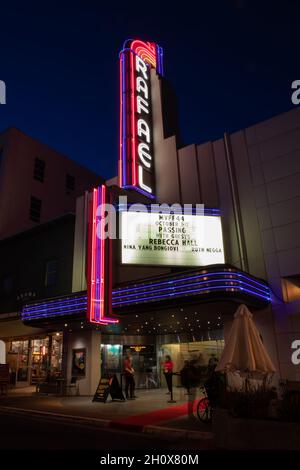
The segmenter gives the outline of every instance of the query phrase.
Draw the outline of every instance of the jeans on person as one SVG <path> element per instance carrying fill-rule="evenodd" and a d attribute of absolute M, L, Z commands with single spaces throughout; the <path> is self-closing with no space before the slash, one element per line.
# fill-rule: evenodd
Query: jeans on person
<path fill-rule="evenodd" d="M 125 373 L 125 392 L 126 398 L 129 398 L 129 391 L 130 393 L 130 398 L 133 398 L 134 396 L 135 382 L 133 374 L 127 373 Z"/>
<path fill-rule="evenodd" d="M 165 376 L 168 389 L 169 392 L 173 391 L 172 390 L 172 374 L 173 376 L 172 372 L 168 372 L 164 373 Z"/>

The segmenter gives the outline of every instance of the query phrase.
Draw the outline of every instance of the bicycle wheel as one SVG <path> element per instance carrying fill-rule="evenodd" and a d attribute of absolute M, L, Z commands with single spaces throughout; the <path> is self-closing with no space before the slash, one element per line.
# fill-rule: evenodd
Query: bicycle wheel
<path fill-rule="evenodd" d="M 208 423 L 211 421 L 212 415 L 212 410 L 209 401 L 207 397 L 203 397 L 205 398 L 200 399 L 197 406 L 197 415 L 200 421 L 205 422 L 203 423 Z"/>

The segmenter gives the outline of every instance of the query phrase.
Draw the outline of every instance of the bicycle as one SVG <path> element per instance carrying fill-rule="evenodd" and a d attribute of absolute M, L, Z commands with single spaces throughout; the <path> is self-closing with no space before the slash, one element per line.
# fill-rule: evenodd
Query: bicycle
<path fill-rule="evenodd" d="M 202 390 L 204 396 L 200 399 L 197 405 L 197 413 L 198 419 L 202 422 L 207 424 L 211 422 L 212 418 L 212 407 L 209 400 L 206 389 L 203 385 L 201 388 L 200 386 L 200 390 Z"/>

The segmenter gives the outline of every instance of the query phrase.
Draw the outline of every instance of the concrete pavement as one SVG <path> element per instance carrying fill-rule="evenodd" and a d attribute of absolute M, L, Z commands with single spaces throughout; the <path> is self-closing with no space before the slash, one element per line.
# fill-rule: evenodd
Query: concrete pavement
<path fill-rule="evenodd" d="M 93 402 L 91 397 L 70 396 L 66 397 L 54 396 L 37 396 L 33 387 L 28 387 L 23 389 L 10 390 L 7 396 L 0 399 L 0 408 L 6 412 L 31 414 L 63 420 L 89 422 L 98 427 L 112 427 L 165 436 L 171 439 L 180 438 L 202 440 L 213 443 L 213 438 L 210 425 L 201 423 L 196 417 L 189 417 L 187 413 L 187 398 L 184 389 L 174 389 L 174 398 L 177 402 L 173 404 L 168 403 L 169 397 L 164 389 L 136 390 L 137 399 L 124 402 L 112 401 L 108 399 L 107 403 Z"/>

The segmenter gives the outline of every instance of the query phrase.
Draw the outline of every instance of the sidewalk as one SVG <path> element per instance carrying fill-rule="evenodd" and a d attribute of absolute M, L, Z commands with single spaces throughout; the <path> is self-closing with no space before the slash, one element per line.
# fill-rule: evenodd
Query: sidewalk
<path fill-rule="evenodd" d="M 62 418 L 67 417 L 73 420 L 88 420 L 100 426 L 107 426 L 132 431 L 168 434 L 170 438 L 181 436 L 188 438 L 212 441 L 211 426 L 201 423 L 196 417 L 192 419 L 188 417 L 187 398 L 183 389 L 174 389 L 174 398 L 177 402 L 173 404 L 168 403 L 169 397 L 165 389 L 141 390 L 136 390 L 137 399 L 124 402 L 111 402 L 110 397 L 106 403 L 92 402 L 92 397 L 77 397 L 37 396 L 32 388 L 10 390 L 8 396 L 0 398 L 0 409 L 7 406 L 12 411 L 22 410 L 36 414 L 39 412 Z"/>

